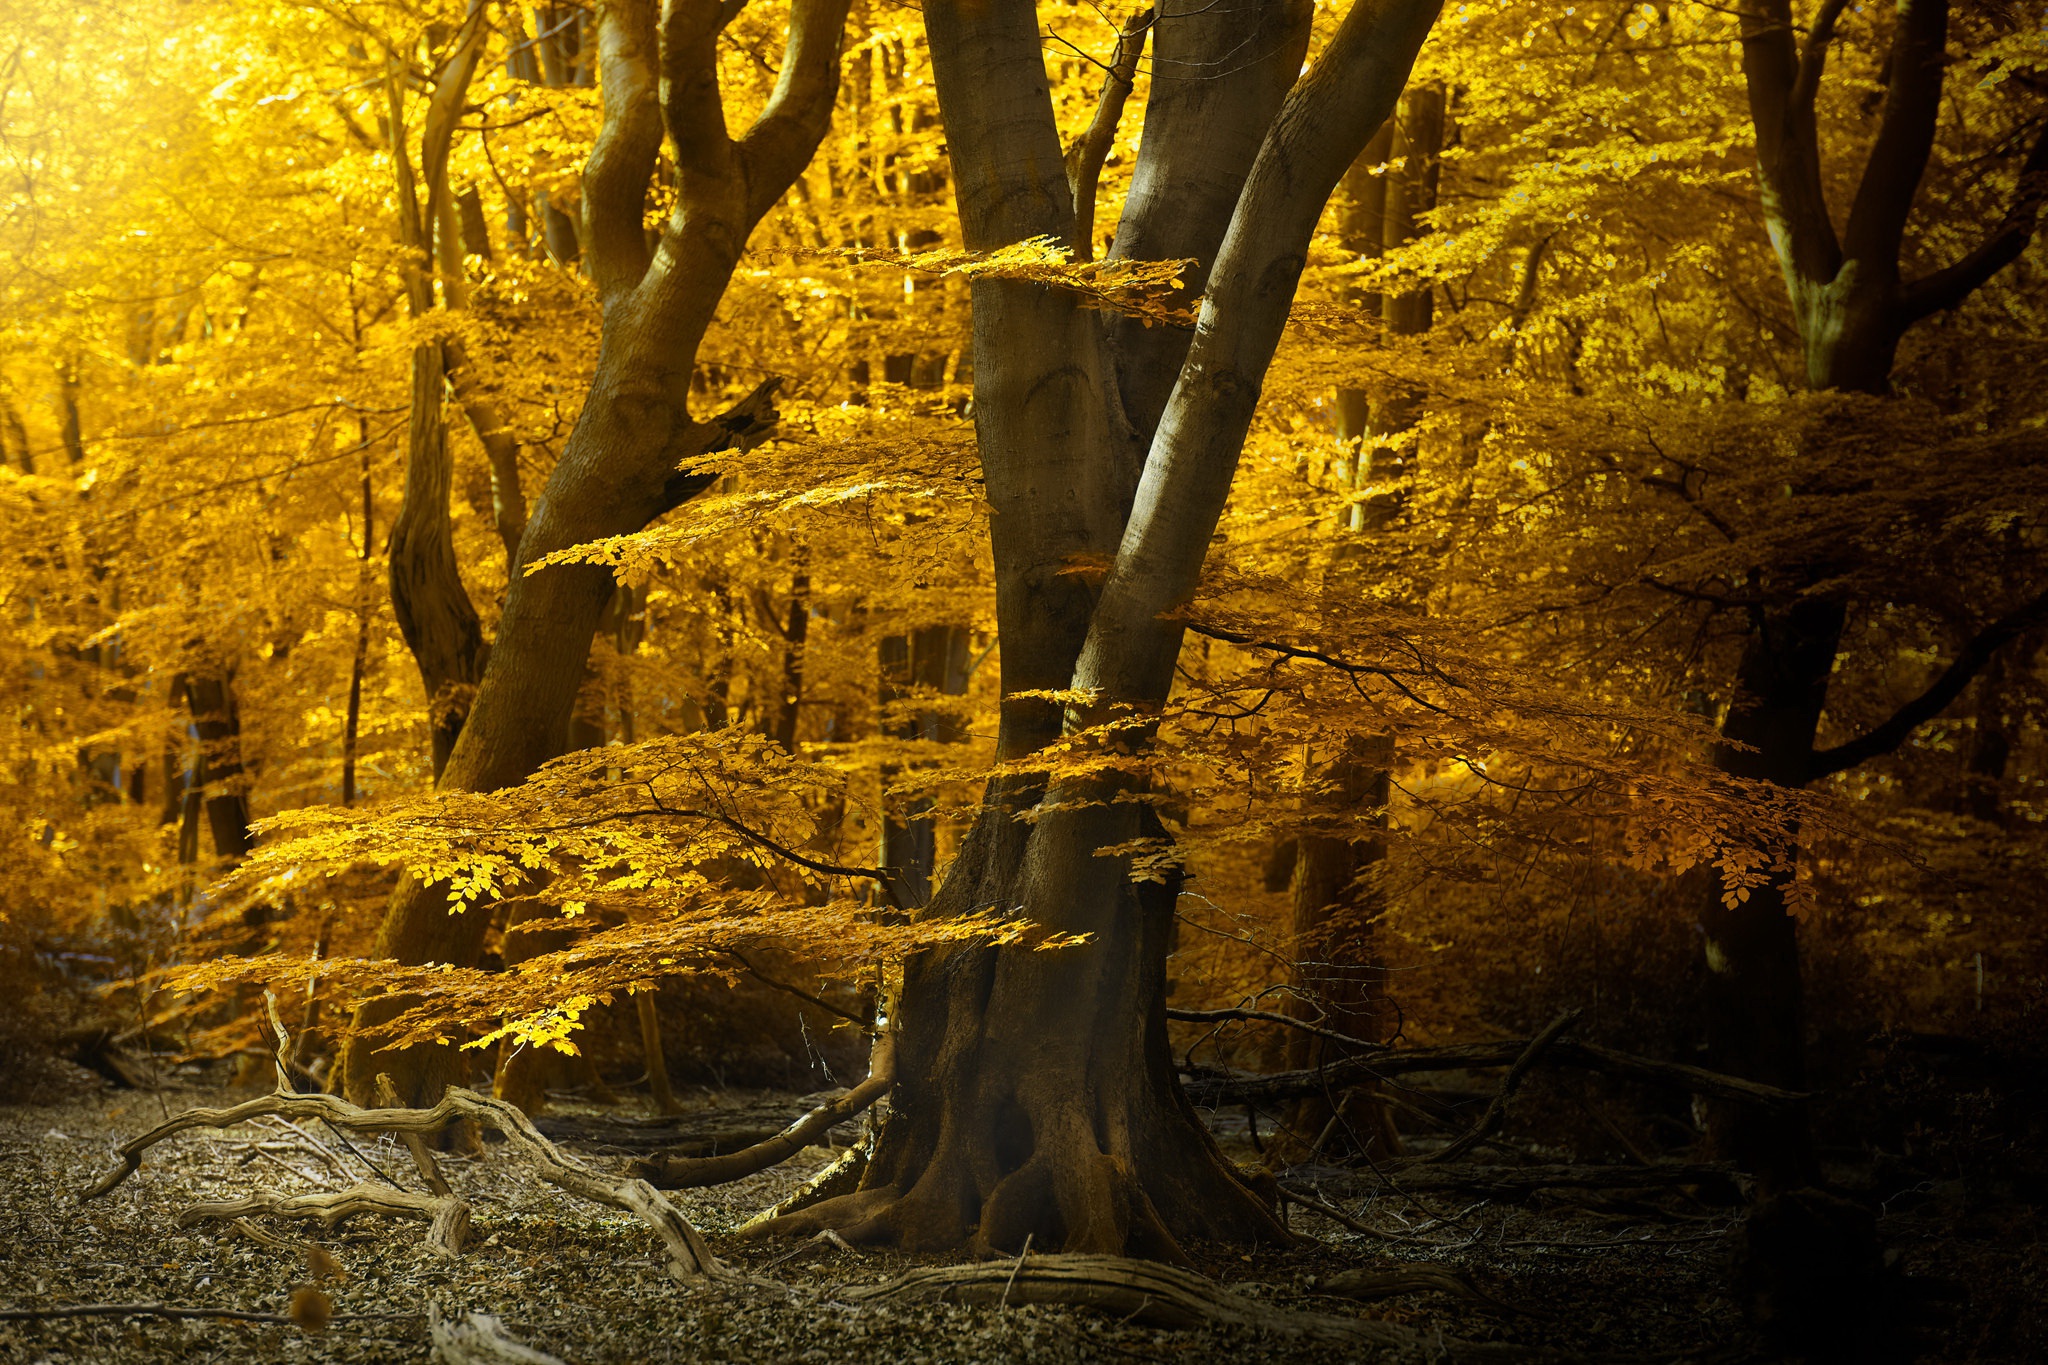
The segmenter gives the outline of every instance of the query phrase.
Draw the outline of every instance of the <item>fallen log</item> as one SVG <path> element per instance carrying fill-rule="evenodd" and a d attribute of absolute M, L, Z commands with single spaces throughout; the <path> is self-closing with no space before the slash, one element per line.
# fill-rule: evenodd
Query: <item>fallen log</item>
<path fill-rule="evenodd" d="M 1403 1075 L 1512 1065 L 1527 1052 L 1531 1040 L 1507 1040 L 1433 1048 L 1395 1049 L 1378 1046 L 1365 1054 L 1338 1059 L 1320 1068 L 1267 1074 L 1202 1071 L 1184 1076 L 1183 1087 L 1190 1101 L 1201 1108 L 1219 1108 L 1248 1103 L 1274 1103 L 1322 1093 L 1328 1088 Z M 1593 1044 L 1559 1038 L 1542 1051 L 1540 1063 L 1601 1071 L 1671 1084 L 1705 1096 L 1771 1108 L 1806 1102 L 1810 1095 L 1683 1064 L 1652 1059 Z"/>

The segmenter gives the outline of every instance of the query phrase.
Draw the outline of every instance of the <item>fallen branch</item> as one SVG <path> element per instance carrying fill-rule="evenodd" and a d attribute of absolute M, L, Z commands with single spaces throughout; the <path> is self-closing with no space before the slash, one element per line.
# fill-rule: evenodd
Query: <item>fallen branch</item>
<path fill-rule="evenodd" d="M 257 1117 L 276 1115 L 297 1119 L 319 1119 L 354 1131 L 430 1135 L 459 1119 L 472 1119 L 503 1134 L 509 1146 L 540 1178 L 572 1195 L 635 1214 L 652 1228 L 670 1253 L 672 1271 L 683 1281 L 730 1278 L 732 1273 L 716 1260 L 698 1233 L 664 1197 L 644 1180 L 607 1176 L 566 1156 L 535 1129 L 527 1116 L 511 1104 L 451 1086 L 432 1109 L 362 1109 L 334 1095 L 273 1093 L 224 1109 L 194 1108 L 176 1116 L 118 1149 L 120 1163 L 79 1196 L 81 1203 L 103 1196 L 139 1170 L 145 1151 L 176 1134 L 198 1128 L 227 1128 Z"/>
<path fill-rule="evenodd" d="M 1433 1048 L 1395 1049 L 1373 1044 L 1369 1053 L 1337 1059 L 1319 1068 L 1267 1074 L 1199 1072 L 1184 1079 L 1184 1090 L 1192 1103 L 1208 1109 L 1248 1103 L 1272 1103 L 1323 1093 L 1325 1087 L 1382 1079 L 1396 1075 L 1512 1065 L 1529 1047 L 1526 1039 Z M 1768 1107 L 1781 1107 L 1805 1102 L 1809 1095 L 1680 1063 L 1660 1061 L 1588 1043 L 1560 1039 L 1545 1050 L 1544 1063 L 1621 1074 L 1673 1084 L 1704 1096 Z"/>
<path fill-rule="evenodd" d="M 1741 1177 L 1732 1165 L 1713 1163 L 1659 1163 L 1648 1166 L 1625 1165 L 1439 1166 L 1420 1164 L 1387 1173 L 1390 1181 L 1398 1190 L 1419 1192 L 1454 1191 L 1485 1199 L 1516 1200 L 1547 1189 L 1644 1190 L 1700 1184 L 1734 1192 Z"/>
<path fill-rule="evenodd" d="M 224 1308 L 178 1306 L 159 1303 L 61 1305 L 39 1308 L 0 1309 L 0 1320 L 27 1321 L 93 1317 L 156 1317 L 170 1319 L 218 1319 L 280 1325 L 299 1325 L 298 1320 L 288 1315 Z M 419 1319 L 419 1313 L 349 1313 L 333 1315 L 330 1322 Z"/>
<path fill-rule="evenodd" d="M 210 1221 L 236 1221 L 255 1214 L 292 1219 L 316 1219 L 329 1229 L 351 1217 L 363 1214 L 420 1219 L 430 1223 L 428 1246 L 445 1256 L 459 1256 L 467 1237 L 470 1215 L 469 1206 L 457 1197 L 424 1195 L 379 1185 L 361 1184 L 336 1193 L 286 1195 L 262 1189 L 235 1200 L 203 1202 L 191 1205 L 177 1216 L 178 1227 L 187 1227 Z"/>
<path fill-rule="evenodd" d="M 886 1030 L 875 1042 L 869 1077 L 852 1090 L 815 1108 L 771 1138 L 736 1152 L 699 1158 L 655 1157 L 631 1162 L 628 1173 L 662 1189 L 696 1188 L 730 1182 L 763 1171 L 795 1156 L 836 1125 L 864 1111 L 884 1095 L 893 1083 L 893 1054 Z"/>
<path fill-rule="evenodd" d="M 433 1344 L 435 1359 L 445 1365 L 566 1365 L 560 1358 L 526 1345 L 510 1335 L 496 1316 L 474 1311 L 461 1319 L 443 1318 L 438 1304 L 430 1304 L 428 1312 L 429 1335 Z"/>
<path fill-rule="evenodd" d="M 926 1299 L 972 1304 L 1051 1304 L 1094 1308 L 1125 1320 L 1169 1328 L 1241 1327 L 1443 1361 L 1539 1357 L 1510 1348 L 1472 1346 L 1393 1324 L 1275 1308 L 1233 1292 L 1193 1272 L 1155 1262 L 1096 1255 L 1042 1255 L 1014 1262 L 1006 1260 L 967 1265 L 918 1268 L 880 1285 L 840 1290 L 839 1297 L 857 1304 Z"/>
<path fill-rule="evenodd" d="M 1439 1292 L 1519 1316 L 1550 1320 L 1553 1315 L 1506 1302 L 1484 1291 L 1452 1267 L 1432 1262 L 1404 1262 L 1381 1270 L 1356 1269 L 1340 1272 L 1315 1285 L 1316 1292 L 1366 1303 L 1423 1292 Z"/>
<path fill-rule="evenodd" d="M 1579 1010 L 1567 1010 L 1556 1018 L 1531 1040 L 1527 1047 L 1511 1066 L 1481 1117 L 1468 1131 L 1423 1160 L 1434 1163 L 1452 1161 L 1486 1139 L 1496 1130 L 1504 1117 L 1507 1105 L 1527 1072 L 1548 1047 L 1579 1018 Z"/>

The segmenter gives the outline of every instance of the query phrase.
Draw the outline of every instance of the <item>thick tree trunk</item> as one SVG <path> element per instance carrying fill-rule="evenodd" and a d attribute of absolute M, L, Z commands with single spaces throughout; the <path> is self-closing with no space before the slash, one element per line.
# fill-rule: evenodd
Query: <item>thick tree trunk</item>
<path fill-rule="evenodd" d="M 1046 814 L 1032 827 L 992 813 L 973 830 L 932 909 L 938 915 L 1001 907 L 1055 931 L 1094 934 L 1084 946 L 1045 952 L 969 948 L 928 953 L 906 965 L 896 1052 L 898 1084 L 860 1190 L 782 1220 L 785 1230 L 833 1227 L 855 1241 L 887 1241 L 911 1249 L 1017 1253 L 1025 1246 L 1184 1259 L 1187 1242 L 1284 1240 L 1277 1221 L 1220 1154 L 1180 1092 L 1165 1034 L 1165 958 L 1178 886 L 1130 884 L 1120 860 L 1097 857 L 1095 849 L 1141 832 L 1129 807 Z"/>
<path fill-rule="evenodd" d="M 1025 755 L 1120 706 L 1154 710 L 1167 700 L 1182 630 L 1161 616 L 1191 595 L 1322 205 L 1395 101 L 1435 5 L 1363 2 L 1351 10 L 1322 58 L 1291 94 L 1309 9 L 1283 0 L 1248 13 L 1198 5 L 1161 6 L 1152 110 L 1114 256 L 1209 255 L 1160 245 L 1207 242 L 1217 253 L 1194 336 L 1103 325 L 1054 292 L 986 279 L 974 284 L 976 420 L 990 499 L 1004 696 L 1000 753 Z M 906 966 L 897 1019 L 895 1098 L 858 1191 L 769 1223 L 785 1230 L 820 1227 L 915 1247 L 1035 1248 L 1179 1255 L 1188 1239 L 1247 1241 L 1284 1236 L 1273 1213 L 1223 1161 L 1177 1087 L 1165 1030 L 1165 962 L 1178 887 L 1131 883 L 1128 857 L 1101 857 L 1102 848 L 1165 833 L 1138 793 L 1090 781 L 992 783 L 987 805 L 932 904 L 932 915 L 992 910 L 1087 940 L 1061 950 L 967 949 L 926 954 Z M 925 10 L 966 246 L 982 250 L 1041 234 L 1070 239 L 1076 229 L 1031 6 L 936 3 Z M 1092 689 L 1100 704 L 1064 714 L 1022 688 Z M 1116 557 L 1098 595 L 1072 565 L 1109 549 Z"/>

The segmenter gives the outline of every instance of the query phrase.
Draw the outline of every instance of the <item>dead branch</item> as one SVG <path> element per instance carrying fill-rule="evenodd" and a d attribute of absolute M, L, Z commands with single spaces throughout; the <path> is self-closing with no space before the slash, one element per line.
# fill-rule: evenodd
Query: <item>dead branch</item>
<path fill-rule="evenodd" d="M 1198 1073 L 1183 1081 L 1189 1101 L 1203 1108 L 1220 1108 L 1236 1104 L 1277 1102 L 1321 1093 L 1328 1087 L 1387 1078 L 1395 1075 L 1511 1065 L 1527 1050 L 1528 1040 L 1510 1040 L 1436 1048 L 1396 1049 L 1356 1040 L 1366 1053 L 1339 1059 L 1320 1068 L 1260 1075 L 1248 1073 Z M 1593 1044 L 1560 1039 L 1546 1049 L 1541 1060 L 1548 1064 L 1574 1067 L 1669 1083 L 1705 1096 L 1768 1107 L 1805 1103 L 1809 1095 L 1680 1063 L 1660 1061 Z"/>
<path fill-rule="evenodd" d="M 415 1133 L 401 1133 L 400 1138 L 412 1158 L 417 1172 L 433 1193 L 445 1199 L 453 1197 L 453 1191 L 422 1136 Z M 377 1100 L 382 1107 L 395 1109 L 401 1107 L 395 1087 L 388 1073 L 379 1072 L 375 1077 L 374 1088 Z"/>
<path fill-rule="evenodd" d="M 1570 1189 L 1627 1191 L 1702 1185 L 1730 1192 L 1739 1187 L 1742 1178 L 1732 1165 L 1717 1163 L 1673 1163 L 1649 1165 L 1590 1166 L 1565 1164 L 1520 1166 L 1416 1165 L 1388 1174 L 1393 1186 L 1403 1191 L 1453 1191 L 1473 1197 L 1505 1201 L 1524 1199 L 1542 1190 Z"/>
<path fill-rule="evenodd" d="M 1474 1347 L 1393 1324 L 1273 1308 L 1235 1293 L 1193 1272 L 1155 1262 L 1097 1255 L 1044 1255 L 967 1265 L 918 1268 L 880 1285 L 841 1290 L 839 1297 L 859 1304 L 925 1299 L 974 1304 L 1052 1304 L 1094 1308 L 1126 1320 L 1170 1328 L 1242 1327 L 1443 1361 L 1509 1358 L 1496 1347 Z"/>
<path fill-rule="evenodd" d="M 90 1317 L 156 1317 L 170 1319 L 218 1319 L 280 1325 L 299 1325 L 296 1319 L 288 1315 L 223 1308 L 177 1306 L 159 1303 L 57 1305 L 40 1308 L 0 1309 L 0 1320 L 27 1321 Z M 332 1322 L 372 1320 L 416 1319 L 422 1316 L 416 1313 L 350 1313 L 333 1315 Z"/>
<path fill-rule="evenodd" d="M 1424 1159 L 1430 1162 L 1446 1162 L 1456 1159 L 1491 1135 L 1504 1118 L 1506 1107 L 1528 1070 L 1551 1044 L 1578 1019 L 1580 1012 L 1574 1009 L 1562 1013 L 1533 1038 L 1509 1069 L 1481 1117 L 1470 1130 Z"/>
<path fill-rule="evenodd" d="M 874 1043 L 870 1076 L 857 1087 L 807 1113 L 772 1138 L 735 1152 L 698 1158 L 655 1157 L 632 1162 L 628 1173 L 662 1189 L 696 1188 L 725 1183 L 751 1175 L 788 1160 L 839 1123 L 860 1113 L 881 1098 L 893 1083 L 892 1035 L 885 1030 Z"/>
<path fill-rule="evenodd" d="M 537 1131 L 526 1115 L 510 1104 L 451 1086 L 432 1109 L 362 1109 L 335 1095 L 273 1093 L 224 1109 L 194 1108 L 176 1116 L 119 1148 L 120 1163 L 79 1196 L 81 1204 L 108 1193 L 140 1168 L 143 1154 L 156 1144 L 185 1131 L 200 1128 L 227 1128 L 256 1117 L 276 1115 L 297 1119 L 319 1119 L 353 1131 L 429 1135 L 460 1119 L 471 1119 L 504 1135 L 512 1152 L 540 1178 L 577 1197 L 634 1214 L 654 1230 L 670 1253 L 672 1273 L 684 1281 L 731 1278 L 732 1272 L 719 1263 L 701 1237 L 674 1206 L 642 1179 L 609 1177 L 565 1155 Z"/>
<path fill-rule="evenodd" d="M 428 1325 L 436 1359 L 447 1365 L 566 1365 L 560 1358 L 526 1345 L 510 1335 L 496 1316 L 474 1311 L 462 1319 L 444 1318 L 438 1304 L 429 1304 Z"/>
<path fill-rule="evenodd" d="M 336 1193 L 288 1195 L 261 1189 L 235 1200 L 203 1202 L 191 1205 L 177 1215 L 178 1226 L 187 1227 L 210 1221 L 237 1221 L 256 1214 L 291 1219 L 317 1219 L 328 1229 L 358 1214 L 420 1219 L 430 1224 L 428 1246 L 445 1256 L 459 1256 L 467 1237 L 470 1215 L 467 1203 L 451 1196 L 435 1197 L 373 1184 L 360 1184 Z"/>

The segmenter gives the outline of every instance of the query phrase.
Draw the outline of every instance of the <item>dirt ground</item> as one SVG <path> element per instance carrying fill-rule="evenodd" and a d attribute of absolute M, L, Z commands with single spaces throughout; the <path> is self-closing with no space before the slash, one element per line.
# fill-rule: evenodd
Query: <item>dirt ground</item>
<path fill-rule="evenodd" d="M 425 1247 L 420 1224 L 360 1218 L 327 1233 L 314 1224 L 265 1224 L 280 1236 L 315 1239 L 342 1267 L 325 1283 L 337 1317 L 323 1332 L 279 1324 L 116 1317 L 0 1322 L 0 1362 L 392 1362 L 430 1359 L 425 1313 L 491 1312 L 521 1341 L 576 1365 L 722 1361 L 800 1362 L 1329 1361 L 1360 1359 L 1358 1350 L 1250 1329 L 1159 1330 L 1085 1311 L 1046 1307 L 856 1306 L 843 1296 L 921 1263 L 902 1255 L 733 1239 L 731 1229 L 831 1159 L 816 1147 L 784 1167 L 729 1186 L 674 1196 L 720 1256 L 758 1276 L 742 1288 L 682 1289 L 665 1275 L 655 1237 L 631 1218 L 575 1200 L 526 1175 L 495 1151 L 446 1163 L 452 1181 L 475 1210 L 469 1251 L 452 1262 Z M 1368 1237 L 1296 1208 L 1297 1249 L 1206 1259 L 1199 1268 L 1239 1292 L 1278 1306 L 1403 1323 L 1432 1338 L 1520 1345 L 1549 1360 L 1738 1361 L 1782 1358 L 1745 1326 L 1727 1274 L 1737 1214 L 1676 1192 L 1621 1199 L 1562 1193 L 1512 1205 L 1443 1195 L 1409 1199 L 1382 1194 L 1347 1170 L 1315 1169 L 1291 1175 L 1382 1234 Z M 324 1132 L 294 1133 L 269 1121 L 184 1135 L 149 1153 L 140 1173 L 100 1200 L 81 1206 L 76 1193 L 110 1165 L 113 1147 L 185 1107 L 224 1101 L 198 1074 L 160 1095 L 111 1088 L 82 1074 L 49 1103 L 0 1109 L 0 1310 L 88 1303 L 153 1303 L 282 1313 L 309 1276 L 304 1254 L 263 1245 L 218 1224 L 179 1229 L 183 1206 L 267 1186 L 293 1191 L 335 1188 L 367 1173 L 333 1168 L 316 1147 L 356 1165 Z M 2041 1360 L 2048 1268 L 2032 1206 L 1985 1209 L 1964 1191 L 1924 1181 L 1895 1200 L 1882 1225 L 1898 1269 L 1934 1271 L 1959 1284 L 1964 1302 L 1926 1342 L 1926 1360 Z M 1452 1265 L 1494 1304 L 1428 1291 L 1362 1304 L 1315 1292 L 1334 1273 L 1407 1261 Z M 795 1115 L 799 1096 L 699 1092 L 685 1124 Z M 596 1166 L 622 1165 L 621 1144 L 590 1139 L 618 1119 L 585 1111 L 584 1138 L 563 1145 Z M 396 1141 L 355 1139 L 364 1157 L 405 1184 L 412 1173 Z M 648 1131 L 623 1125 L 628 1145 Z"/>

